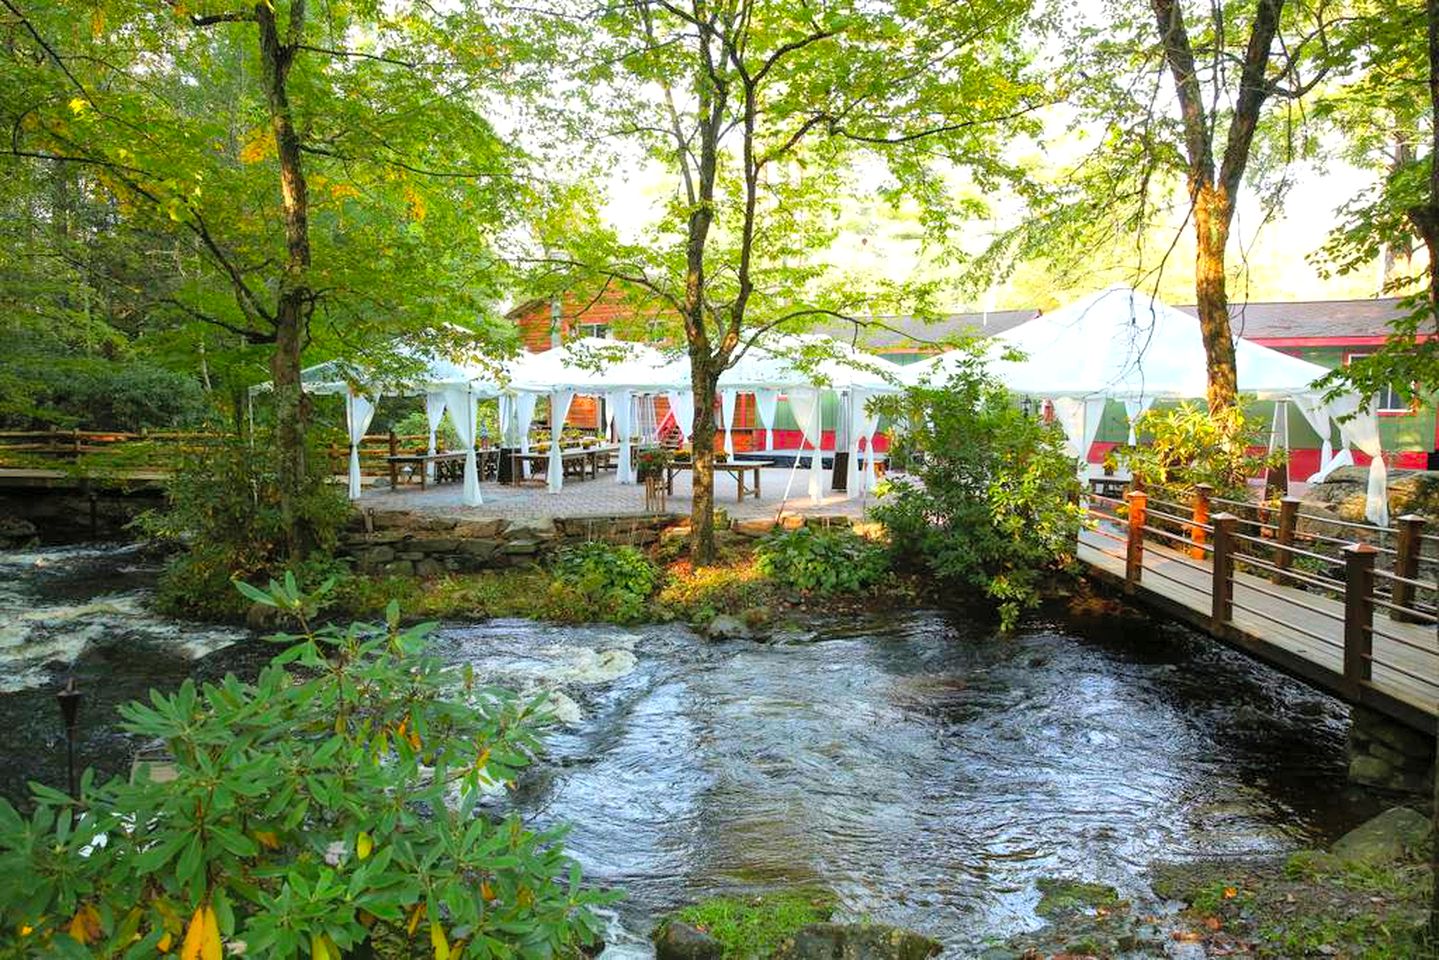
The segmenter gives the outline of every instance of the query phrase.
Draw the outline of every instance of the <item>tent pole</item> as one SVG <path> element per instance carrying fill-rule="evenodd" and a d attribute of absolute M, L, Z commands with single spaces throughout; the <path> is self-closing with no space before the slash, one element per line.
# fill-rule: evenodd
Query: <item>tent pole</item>
<path fill-rule="evenodd" d="M 793 460 L 787 481 L 785 491 L 777 511 L 775 522 L 777 526 L 780 523 L 785 505 L 790 494 L 793 480 L 797 471 L 799 459 L 798 452 Z M 803 438 L 801 441 L 801 453 L 802 451 Z M 803 437 L 802 430 L 800 435 Z"/>

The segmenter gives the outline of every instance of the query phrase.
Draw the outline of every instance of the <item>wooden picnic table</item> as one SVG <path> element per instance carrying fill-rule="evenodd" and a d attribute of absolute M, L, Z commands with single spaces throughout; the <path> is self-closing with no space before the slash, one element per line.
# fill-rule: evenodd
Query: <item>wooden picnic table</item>
<path fill-rule="evenodd" d="M 437 484 L 448 482 L 462 482 L 466 455 L 464 451 L 448 451 L 431 455 L 426 453 L 388 455 L 385 459 L 388 464 L 392 491 L 398 489 L 401 467 L 409 465 L 415 468 L 410 474 L 411 478 L 418 476 L 422 492 L 430 481 L 428 466 L 433 465 L 433 482 Z M 498 449 L 481 449 L 476 451 L 478 479 L 485 479 L 492 474 L 498 463 Z"/>
<path fill-rule="evenodd" d="M 765 461 L 742 461 L 734 460 L 720 461 L 716 460 L 713 465 L 715 471 L 723 471 L 736 478 L 738 489 L 737 502 L 742 503 L 747 493 L 751 494 L 757 500 L 760 496 L 760 471 L 771 465 Z M 693 469 L 693 461 L 672 461 L 666 465 L 666 492 L 673 495 L 673 478 L 679 472 Z M 744 477 L 746 472 L 753 473 L 753 490 L 747 490 Z"/>
<path fill-rule="evenodd" d="M 1131 479 L 1127 476 L 1105 475 L 1096 475 L 1088 477 L 1088 484 L 1092 493 L 1111 499 L 1122 499 Z"/>
<path fill-rule="evenodd" d="M 618 446 L 567 447 L 561 449 L 561 463 L 565 475 L 581 480 L 597 478 L 602 461 L 607 467 L 609 461 L 618 450 Z M 542 478 L 548 466 L 549 452 L 534 452 L 527 454 L 516 451 L 512 456 L 514 482 L 518 483 L 526 479 L 524 467 L 527 463 L 530 468 L 529 479 Z"/>

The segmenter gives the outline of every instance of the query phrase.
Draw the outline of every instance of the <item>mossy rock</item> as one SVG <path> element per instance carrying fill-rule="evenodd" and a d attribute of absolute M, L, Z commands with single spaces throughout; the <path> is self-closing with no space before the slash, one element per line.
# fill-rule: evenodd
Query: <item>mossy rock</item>
<path fill-rule="evenodd" d="M 1393 807 L 1344 835 L 1331 846 L 1331 854 L 1344 864 L 1380 865 L 1397 863 L 1407 859 L 1418 859 L 1427 852 L 1432 841 L 1433 828 L 1430 819 L 1407 807 Z"/>
<path fill-rule="evenodd" d="M 805 926 L 830 920 L 838 900 L 830 890 L 804 887 L 745 896 L 735 895 L 710 898 L 679 910 L 660 923 L 656 937 L 657 945 L 669 926 L 678 923 L 688 925 L 720 943 L 723 960 L 755 960 L 773 955 L 780 946 Z"/>
<path fill-rule="evenodd" d="M 942 951 L 942 944 L 919 933 L 888 925 L 861 923 L 850 924 L 816 923 L 803 927 L 784 943 L 774 955 L 775 960 L 927 960 Z"/>
<path fill-rule="evenodd" d="M 1036 908 L 1037 915 L 1047 918 L 1062 915 L 1093 911 L 1102 908 L 1110 909 L 1121 903 L 1118 893 L 1112 886 L 1068 878 L 1045 877 L 1038 880 L 1037 885 L 1042 897 Z"/>

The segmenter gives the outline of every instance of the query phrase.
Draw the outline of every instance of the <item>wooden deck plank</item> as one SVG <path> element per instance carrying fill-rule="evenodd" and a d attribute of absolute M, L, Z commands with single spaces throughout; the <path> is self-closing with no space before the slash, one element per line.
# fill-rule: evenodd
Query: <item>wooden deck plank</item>
<path fill-rule="evenodd" d="M 1234 574 L 1235 608 L 1230 622 L 1217 630 L 1211 619 L 1212 569 L 1208 561 L 1197 561 L 1172 548 L 1146 540 L 1143 573 L 1138 585 L 1125 584 L 1125 544 L 1090 530 L 1081 535 L 1077 555 L 1093 572 L 1218 637 L 1343 698 L 1375 706 L 1399 718 L 1432 731 L 1439 713 L 1439 635 L 1434 626 L 1392 621 L 1382 609 L 1375 612 L 1371 681 L 1358 690 L 1343 674 L 1344 606 L 1333 598 L 1274 583 L 1244 572 Z"/>

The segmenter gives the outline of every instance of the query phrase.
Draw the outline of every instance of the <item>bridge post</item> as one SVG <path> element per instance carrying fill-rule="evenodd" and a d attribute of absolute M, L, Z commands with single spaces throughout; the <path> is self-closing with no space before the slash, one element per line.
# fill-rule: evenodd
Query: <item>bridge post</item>
<path fill-rule="evenodd" d="M 1212 605 L 1211 615 L 1214 626 L 1218 628 L 1229 623 L 1233 615 L 1234 537 L 1239 519 L 1236 515 L 1224 512 L 1213 516 L 1212 521 L 1214 537 L 1213 542 L 1212 585 L 1211 589 Z"/>
<path fill-rule="evenodd" d="M 1126 556 L 1126 581 L 1131 586 L 1138 583 L 1141 579 L 1143 567 L 1143 527 L 1146 523 L 1147 503 L 1147 493 L 1131 490 L 1127 495 L 1128 506 Z"/>
<path fill-rule="evenodd" d="M 1192 504 L 1192 525 L 1189 530 L 1190 538 L 1197 544 L 1204 544 L 1206 537 L 1205 527 L 1208 523 L 1210 515 L 1210 496 L 1213 489 L 1211 485 L 1204 483 L 1195 485 Z M 1191 558 L 1197 560 L 1204 560 L 1205 552 L 1202 546 L 1191 546 L 1188 551 Z"/>
<path fill-rule="evenodd" d="M 1288 570 L 1292 564 L 1293 554 L 1288 548 L 1293 545 L 1297 526 L 1298 510 L 1301 502 L 1299 498 L 1287 496 L 1281 499 L 1276 536 L 1276 546 L 1274 564 L 1279 570 Z M 1276 572 L 1270 576 L 1271 582 L 1280 583 L 1285 578 Z"/>
<path fill-rule="evenodd" d="M 1398 532 L 1393 572 L 1397 576 L 1412 580 L 1417 577 L 1422 543 L 1422 535 L 1425 519 L 1421 516 L 1411 514 L 1397 518 Z M 1392 586 L 1392 602 L 1397 607 L 1413 607 L 1416 598 L 1414 584 L 1396 580 Z M 1418 622 L 1422 619 L 1408 613 L 1395 610 L 1390 613 L 1392 619 L 1403 622 Z"/>
<path fill-rule="evenodd" d="M 1346 680 L 1357 686 L 1372 679 L 1372 630 L 1374 605 L 1372 601 L 1377 550 L 1372 544 L 1356 543 L 1341 548 L 1345 558 L 1346 574 L 1345 578 L 1344 673 Z"/>

